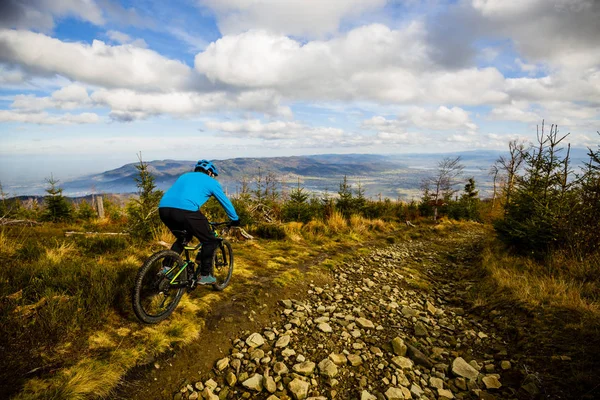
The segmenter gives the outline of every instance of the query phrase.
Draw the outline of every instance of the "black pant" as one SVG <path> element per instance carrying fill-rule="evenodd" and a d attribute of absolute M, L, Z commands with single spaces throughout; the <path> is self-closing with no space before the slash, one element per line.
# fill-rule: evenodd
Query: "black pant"
<path fill-rule="evenodd" d="M 159 210 L 159 216 L 163 223 L 172 231 L 176 230 L 181 231 L 185 230 L 187 234 L 186 240 L 188 241 L 195 237 L 202 243 L 201 251 L 197 256 L 196 261 L 200 266 L 200 274 L 203 276 L 209 275 L 211 271 L 213 254 L 220 242 L 215 236 L 211 229 L 207 219 L 201 211 L 190 211 L 176 208 L 162 207 Z M 176 235 L 178 238 L 170 249 L 180 254 L 184 251 L 183 238 Z"/>

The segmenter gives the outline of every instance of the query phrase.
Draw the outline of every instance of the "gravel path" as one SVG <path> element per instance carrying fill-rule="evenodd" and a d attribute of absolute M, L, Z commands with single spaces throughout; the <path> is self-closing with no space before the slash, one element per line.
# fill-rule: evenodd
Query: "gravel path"
<path fill-rule="evenodd" d="M 520 367 L 511 354 L 495 325 L 498 319 L 489 320 L 469 312 L 465 297 L 473 282 L 457 278 L 473 267 L 471 260 L 480 233 L 472 230 L 434 241 L 414 240 L 372 250 L 370 254 L 334 267 L 332 284 L 312 287 L 297 298 L 282 300 L 269 324 L 254 332 L 243 332 L 232 344 L 228 356 L 215 361 L 213 372 L 200 381 L 183 386 L 175 395 L 176 399 L 328 399 L 489 399 L 534 398 L 539 391 L 535 377 Z"/>

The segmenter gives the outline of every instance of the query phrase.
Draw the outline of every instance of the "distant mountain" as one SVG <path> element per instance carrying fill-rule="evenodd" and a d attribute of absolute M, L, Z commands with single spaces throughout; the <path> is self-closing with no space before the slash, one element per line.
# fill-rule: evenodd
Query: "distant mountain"
<path fill-rule="evenodd" d="M 294 187 L 300 179 L 302 187 L 314 192 L 337 192 L 341 181 L 345 175 L 355 187 L 360 183 L 368 196 L 402 197 L 407 198 L 418 192 L 421 179 L 445 156 L 438 154 L 376 155 L 366 154 L 325 154 L 323 155 L 261 158 L 239 158 L 215 161 L 220 172 L 219 180 L 229 193 L 236 193 L 244 180 L 250 183 L 259 175 L 273 174 L 286 187 Z M 123 193 L 136 191 L 135 178 L 138 173 L 135 162 L 116 169 L 97 174 L 90 175 L 66 182 L 62 186 L 66 194 L 81 195 L 92 192 Z M 169 188 L 181 174 L 192 170 L 196 161 L 166 160 L 148 161 L 150 172 L 154 175 L 158 188 L 165 189 Z M 498 152 L 486 152 L 485 156 L 480 153 L 476 155 L 465 154 L 465 163 L 486 165 L 497 157 Z"/>
<path fill-rule="evenodd" d="M 420 184 L 423 178 L 431 174 L 439 161 L 446 157 L 455 157 L 460 155 L 465 166 L 465 176 L 475 178 L 481 194 L 485 195 L 491 192 L 491 180 L 488 172 L 490 167 L 503 152 L 486 150 L 453 153 L 380 155 L 364 154 L 329 154 L 305 156 L 259 158 L 238 158 L 214 161 L 220 172 L 219 181 L 230 194 L 235 194 L 241 186 L 242 180 L 250 183 L 259 175 L 273 174 L 281 182 L 284 189 L 296 186 L 299 179 L 302 186 L 311 191 L 336 193 L 342 178 L 346 175 L 355 189 L 359 182 L 369 197 L 379 196 L 409 200 L 420 196 Z M 71 196 L 83 196 L 90 193 L 131 193 L 137 191 L 135 179 L 138 173 L 135 162 L 110 171 L 81 177 L 61 184 L 65 194 Z M 168 189 L 181 174 L 192 170 L 196 162 L 191 160 L 157 160 L 148 162 L 150 171 L 154 176 L 159 189 Z M 587 158 L 585 149 L 573 149 L 572 153 L 573 165 L 578 165 Z"/>

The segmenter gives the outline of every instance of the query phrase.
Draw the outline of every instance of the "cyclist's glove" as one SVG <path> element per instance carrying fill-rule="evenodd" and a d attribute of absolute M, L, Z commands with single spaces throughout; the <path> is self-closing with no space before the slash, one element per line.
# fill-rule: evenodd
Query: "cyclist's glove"
<path fill-rule="evenodd" d="M 239 220 L 234 220 L 230 221 L 230 224 L 229 225 L 233 227 L 240 226 L 240 220 L 238 219 Z"/>

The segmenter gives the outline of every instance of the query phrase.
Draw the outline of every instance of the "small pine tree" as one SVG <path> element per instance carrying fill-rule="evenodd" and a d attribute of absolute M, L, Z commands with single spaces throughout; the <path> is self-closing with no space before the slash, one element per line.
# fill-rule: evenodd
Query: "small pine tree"
<path fill-rule="evenodd" d="M 82 200 L 80 204 L 78 205 L 76 214 L 76 218 L 85 221 L 89 221 L 96 218 L 96 212 L 94 208 L 86 201 Z"/>
<path fill-rule="evenodd" d="M 57 180 L 51 174 L 51 178 L 46 178 L 46 182 L 50 185 L 45 191 L 49 194 L 45 198 L 45 209 L 42 215 L 42 220 L 52 222 L 64 222 L 71 221 L 73 217 L 73 209 L 71 205 L 62 193 L 63 193 L 63 189 L 58 186 L 59 181 Z"/>
<path fill-rule="evenodd" d="M 142 161 L 141 152 L 138 156 L 139 162 L 136 166 L 139 175 L 134 179 L 137 183 L 139 198 L 130 200 L 127 206 L 127 213 L 129 221 L 129 230 L 134 237 L 146 240 L 150 239 L 155 231 L 162 224 L 158 215 L 158 205 L 164 192 L 156 189 L 155 179 L 149 170 L 148 164 Z"/>
<path fill-rule="evenodd" d="M 367 201 L 365 195 L 365 191 L 364 187 L 360 181 L 357 183 L 356 196 L 354 199 L 353 206 L 353 212 L 360 213 L 362 213 L 366 205 Z"/>
<path fill-rule="evenodd" d="M 352 215 L 354 206 L 354 197 L 352 191 L 352 185 L 348 182 L 347 177 L 345 174 L 343 180 L 340 184 L 338 194 L 339 196 L 336 202 L 337 209 L 341 212 L 344 217 L 348 218 Z"/>
<path fill-rule="evenodd" d="M 284 220 L 289 221 L 308 222 L 312 219 L 310 206 L 307 202 L 310 197 L 303 187 L 300 186 L 300 179 L 298 178 L 297 187 L 290 192 L 290 199 L 284 204 L 283 213 Z"/>
<path fill-rule="evenodd" d="M 550 254 L 552 250 L 558 248 L 565 242 L 560 234 L 564 221 L 570 219 L 572 210 L 564 200 L 569 191 L 569 152 L 563 157 L 560 153 L 563 149 L 558 147 L 561 142 L 567 135 L 559 137 L 557 127 L 553 124 L 548 135 L 544 131 L 544 124 L 538 136 L 538 147 L 523 153 L 524 175 L 516 177 L 514 190 L 509 203 L 505 204 L 505 216 L 503 220 L 496 221 L 495 227 L 501 238 L 519 250 L 541 258 Z"/>
<path fill-rule="evenodd" d="M 478 196 L 479 194 L 478 190 L 476 190 L 476 184 L 474 178 L 469 178 L 467 183 L 464 188 L 464 193 L 462 194 L 460 202 L 462 207 L 464 210 L 464 217 L 469 220 L 474 220 L 476 221 L 480 219 L 478 208 L 479 200 Z"/>

